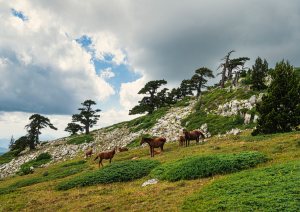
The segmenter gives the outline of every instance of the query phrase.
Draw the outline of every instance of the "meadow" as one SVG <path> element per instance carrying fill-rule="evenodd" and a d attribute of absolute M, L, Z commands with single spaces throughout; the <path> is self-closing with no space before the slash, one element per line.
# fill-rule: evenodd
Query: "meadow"
<path fill-rule="evenodd" d="M 0 211 L 7 211 L 112 211 L 201 211 L 205 210 L 212 211 L 249 211 L 253 210 L 268 211 L 269 206 L 274 211 L 296 211 L 299 207 L 299 200 L 297 196 L 300 192 L 298 184 L 300 165 L 300 132 L 289 133 L 255 138 L 250 135 L 251 130 L 247 130 L 236 136 L 231 136 L 220 139 L 216 137 L 210 139 L 205 143 L 198 145 L 193 140 L 190 147 L 178 147 L 178 143 L 166 144 L 162 155 L 156 155 L 152 159 L 148 153 L 150 147 L 134 149 L 115 155 L 110 166 L 107 160 L 103 162 L 104 168 L 98 168 L 98 164 L 90 159 L 85 163 L 81 164 L 82 158 L 68 161 L 37 170 L 32 174 L 1 179 L 0 184 L 0 190 L 8 190 L 0 195 Z M 178 164 L 178 160 L 187 164 L 194 162 L 189 158 L 208 158 L 212 156 L 226 159 L 225 168 L 230 163 L 235 164 L 232 154 L 239 155 L 239 160 L 246 161 L 242 168 L 233 169 L 229 172 L 219 172 L 187 179 L 179 178 L 175 180 L 161 179 L 157 184 L 142 186 L 144 182 L 157 176 L 154 171 L 160 167 Z M 109 178 L 113 170 L 130 168 L 127 172 L 137 168 L 131 164 L 133 157 L 139 157 L 144 164 L 145 170 L 144 174 L 126 179 L 121 182 L 114 180 L 105 183 L 101 182 L 102 174 L 106 169 Z M 66 174 L 56 178 L 53 170 L 62 170 L 77 164 L 79 169 L 70 175 Z M 70 185 L 65 182 L 72 182 L 75 178 L 87 180 L 87 185 L 74 184 L 66 189 L 59 189 L 59 185 Z M 83 177 L 91 174 L 100 181 L 92 181 Z M 32 179 L 39 179 L 39 182 L 28 185 L 24 182 L 32 182 Z M 23 181 L 25 186 L 16 187 L 15 185 L 21 185 Z M 256 152 L 257 156 L 253 157 L 251 152 Z M 50 180 L 41 180 L 42 176 Z M 215 146 L 221 147 L 215 150 Z M 48 172 L 48 176 L 44 173 Z"/>

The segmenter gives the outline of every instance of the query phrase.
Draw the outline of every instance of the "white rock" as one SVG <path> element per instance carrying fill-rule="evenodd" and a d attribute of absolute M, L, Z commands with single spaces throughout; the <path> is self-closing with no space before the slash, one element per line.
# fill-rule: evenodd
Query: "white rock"
<path fill-rule="evenodd" d="M 244 124 L 246 125 L 250 123 L 251 115 L 252 114 L 247 114 L 246 112 L 245 117 Z"/>
<path fill-rule="evenodd" d="M 255 104 L 256 100 L 256 96 L 254 94 L 249 100 L 249 101 L 252 105 Z"/>
<path fill-rule="evenodd" d="M 256 115 L 255 114 L 253 121 L 253 123 L 257 123 L 257 120 L 260 118 Z"/>
<path fill-rule="evenodd" d="M 154 179 L 152 179 L 147 181 L 142 184 L 142 186 L 145 186 L 151 184 L 155 184 L 159 182 L 160 181 L 156 178 Z"/>

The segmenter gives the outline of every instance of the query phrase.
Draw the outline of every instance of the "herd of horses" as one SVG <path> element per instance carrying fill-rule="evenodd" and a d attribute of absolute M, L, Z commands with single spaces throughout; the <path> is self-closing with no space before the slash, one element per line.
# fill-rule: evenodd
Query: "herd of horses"
<path fill-rule="evenodd" d="M 154 157 L 155 154 L 162 154 L 163 150 L 163 147 L 166 141 L 166 138 L 162 137 L 156 138 L 157 139 L 152 138 L 142 137 L 141 139 L 140 146 L 144 143 L 148 143 L 150 150 L 151 157 Z M 184 146 L 184 143 L 187 148 L 190 144 L 191 139 L 192 140 L 196 140 L 196 144 L 200 144 L 199 143 L 200 136 L 203 140 L 205 138 L 204 134 L 198 130 L 190 131 L 188 131 L 184 129 L 183 131 L 184 135 L 179 136 L 179 146 Z M 111 163 L 111 161 L 114 156 L 118 152 L 116 146 L 115 148 L 108 152 L 103 152 L 99 153 L 93 161 L 94 162 L 99 158 L 100 158 L 99 163 L 99 169 L 100 167 L 100 163 L 103 167 L 102 161 L 103 159 L 110 160 L 109 163 Z M 90 149 L 86 151 L 86 158 L 88 158 L 88 156 L 92 156 L 93 151 L 94 150 Z M 127 151 L 129 150 L 125 147 L 123 148 L 119 148 L 119 152 Z M 161 151 L 155 151 L 154 148 L 161 148 Z M 137 158 L 132 158 L 135 159 Z"/>

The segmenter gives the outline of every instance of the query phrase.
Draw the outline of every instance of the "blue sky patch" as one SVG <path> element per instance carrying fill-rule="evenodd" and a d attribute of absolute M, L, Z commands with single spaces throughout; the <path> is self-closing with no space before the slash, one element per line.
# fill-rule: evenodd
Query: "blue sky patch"
<path fill-rule="evenodd" d="M 16 11 L 15 9 L 11 8 L 12 14 L 16 17 L 18 17 L 24 21 L 27 21 L 28 19 L 28 17 L 24 16 L 22 11 Z"/>

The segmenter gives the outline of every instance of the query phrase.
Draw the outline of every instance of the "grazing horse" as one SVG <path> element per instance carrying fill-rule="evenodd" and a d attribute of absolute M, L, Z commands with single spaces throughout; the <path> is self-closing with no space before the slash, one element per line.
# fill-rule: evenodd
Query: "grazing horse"
<path fill-rule="evenodd" d="M 142 137 L 141 140 L 140 145 L 144 143 L 145 142 L 147 142 L 149 145 L 150 149 L 151 157 L 154 157 L 154 148 L 158 148 L 160 147 L 161 149 L 161 153 L 163 150 L 163 145 L 165 144 L 166 140 L 167 139 L 163 137 L 155 138 L 157 139 Z"/>
<path fill-rule="evenodd" d="M 184 144 L 185 140 L 185 136 L 184 135 L 180 135 L 179 140 L 179 146 L 182 146 Z"/>
<path fill-rule="evenodd" d="M 100 169 L 100 164 L 101 164 L 103 168 L 102 160 L 105 159 L 110 159 L 109 163 L 111 163 L 112 157 L 113 159 L 114 154 L 117 154 L 117 149 L 115 148 L 110 151 L 108 152 L 102 152 L 98 154 L 97 155 L 93 162 L 95 162 L 99 156 L 100 160 L 99 161 L 99 167 Z"/>
<path fill-rule="evenodd" d="M 200 143 L 199 142 L 199 138 L 201 135 L 201 138 L 205 138 L 204 134 L 201 132 L 197 130 L 195 130 L 191 132 L 184 129 L 183 132 L 185 136 L 186 143 L 186 147 L 189 146 L 190 142 L 190 140 L 196 140 L 196 144 Z"/>
<path fill-rule="evenodd" d="M 91 158 L 93 150 L 91 149 L 90 149 L 86 151 L 86 159 L 87 159 L 89 155 L 90 157 Z"/>
<path fill-rule="evenodd" d="M 128 151 L 128 148 L 124 147 L 125 148 L 119 148 L 119 152 Z"/>

